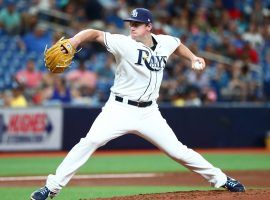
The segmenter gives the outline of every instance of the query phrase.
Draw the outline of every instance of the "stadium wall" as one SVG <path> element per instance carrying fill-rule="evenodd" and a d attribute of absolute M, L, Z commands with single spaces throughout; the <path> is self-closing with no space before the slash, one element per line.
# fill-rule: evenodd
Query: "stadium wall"
<path fill-rule="evenodd" d="M 264 147 L 264 137 L 270 129 L 270 107 L 256 107 L 243 106 L 241 107 L 202 107 L 186 108 L 164 107 L 160 109 L 162 114 L 176 134 L 179 140 L 184 144 L 192 148 L 227 148 L 231 147 L 235 148 L 240 147 Z M 100 108 L 76 107 L 64 107 L 63 148 L 65 150 L 70 150 L 81 138 L 85 136 L 94 120 L 101 110 Z M 153 145 L 133 134 L 126 135 L 111 141 L 100 149 L 150 149 L 155 148 Z M 106 124 L 103 125 L 106 129 Z"/>
<path fill-rule="evenodd" d="M 191 148 L 217 148 L 264 147 L 266 134 L 270 134 L 270 107 L 243 107 L 226 107 L 185 107 L 181 108 L 169 107 L 165 107 L 159 108 L 162 114 L 176 134 L 176 135 L 181 142 Z M 48 150 L 70 150 L 80 139 L 85 136 L 97 116 L 101 112 L 101 108 L 80 107 L 57 107 L 38 107 L 19 109 L 12 109 L 10 108 L 0 109 L 0 151 L 25 151 Z M 101 149 L 151 149 L 155 148 L 152 144 L 133 134 L 129 134 L 109 142 Z M 106 128 L 106 123 L 103 127 Z"/>

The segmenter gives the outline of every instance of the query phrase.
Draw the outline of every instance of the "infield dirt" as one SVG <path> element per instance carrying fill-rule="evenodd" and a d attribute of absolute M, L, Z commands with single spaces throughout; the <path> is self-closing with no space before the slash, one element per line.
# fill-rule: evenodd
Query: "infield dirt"
<path fill-rule="evenodd" d="M 157 194 L 145 194 L 130 196 L 123 197 L 103 198 L 95 199 L 98 200 L 257 200 L 270 200 L 270 171 L 236 171 L 234 172 L 227 172 L 227 174 L 231 176 L 240 180 L 247 187 L 247 191 L 243 193 L 234 193 L 223 190 L 199 191 L 175 192 L 163 193 Z M 171 173 L 159 180 L 155 177 L 152 183 L 149 182 L 151 181 L 146 179 L 139 184 L 155 184 L 162 185 L 160 184 L 170 185 L 201 186 L 208 186 L 209 184 L 199 176 L 195 174 L 191 173 L 181 173 L 175 174 Z M 248 189 L 251 188 L 255 188 L 257 187 L 265 187 L 265 189 Z M 134 183 L 134 180 L 130 181 Z"/>
<path fill-rule="evenodd" d="M 232 192 L 216 190 L 212 191 L 197 191 L 179 192 L 175 192 L 156 194 L 138 195 L 122 197 L 106 198 L 100 198 L 95 200 L 235 200 L 257 200 L 255 199 L 264 200 L 269 200 L 270 194 L 270 190 L 258 190 L 252 189 L 242 193 L 232 193 Z"/>
<path fill-rule="evenodd" d="M 226 172 L 226 174 L 240 180 L 247 187 L 247 191 L 244 193 L 234 193 L 223 190 L 198 191 L 178 192 L 174 192 L 155 194 L 144 194 L 131 196 L 107 198 L 100 198 L 97 200 L 168 200 L 185 200 L 189 199 L 194 200 L 252 200 L 256 199 L 261 200 L 270 200 L 270 171 L 266 170 L 264 171 L 234 171 Z M 75 179 L 70 182 L 68 186 L 107 186 L 112 186 L 110 185 L 119 186 L 158 186 L 163 185 L 170 186 L 210 186 L 202 177 L 194 173 L 186 172 L 184 173 L 164 173 L 151 177 L 115 178 L 114 179 L 108 178 L 103 178 Z M 43 180 L 36 180 L 10 181 L 0 182 L 0 186 L 43 186 L 45 179 Z M 83 200 L 89 200 L 87 199 L 80 199 Z M 260 189 L 254 189 L 256 188 L 262 188 Z"/>

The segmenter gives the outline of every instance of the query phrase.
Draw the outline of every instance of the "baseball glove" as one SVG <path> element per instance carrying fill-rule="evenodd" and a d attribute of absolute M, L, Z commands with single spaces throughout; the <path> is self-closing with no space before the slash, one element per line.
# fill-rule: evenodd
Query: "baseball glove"
<path fill-rule="evenodd" d="M 76 51 L 69 41 L 68 39 L 64 39 L 64 37 L 63 37 L 51 47 L 48 49 L 47 50 L 47 45 L 44 52 L 44 59 L 45 65 L 49 71 L 50 71 L 53 73 L 61 73 L 65 71 L 69 66 L 71 63 L 73 58 Z"/>

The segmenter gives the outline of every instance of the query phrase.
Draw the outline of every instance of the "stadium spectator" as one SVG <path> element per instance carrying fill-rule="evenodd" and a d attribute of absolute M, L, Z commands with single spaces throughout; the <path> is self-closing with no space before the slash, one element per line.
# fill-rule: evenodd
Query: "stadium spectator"
<path fill-rule="evenodd" d="M 51 91 L 50 89 L 54 87 L 54 84 L 57 74 L 56 74 L 49 72 L 45 72 L 47 73 L 43 73 L 42 76 L 41 85 L 36 89 L 34 94 L 33 95 L 31 101 L 32 99 L 32 104 L 37 105 L 41 105 L 45 103 L 49 97 L 49 92 Z"/>
<path fill-rule="evenodd" d="M 257 49 L 258 49 L 263 46 L 264 42 L 263 38 L 259 30 L 257 25 L 253 23 L 250 23 L 249 28 L 249 30 L 247 32 L 243 33 L 243 40 L 244 40 L 250 43 L 252 48 Z"/>
<path fill-rule="evenodd" d="M 15 76 L 15 80 L 24 88 L 24 94 L 28 101 L 32 101 L 32 99 L 35 94 L 41 85 L 42 83 L 42 73 L 38 70 L 36 69 L 36 65 L 35 60 L 30 58 L 26 63 L 25 68 L 17 72 Z"/>
<path fill-rule="evenodd" d="M 14 34 L 12 35 L 18 34 L 20 33 L 21 23 L 21 17 L 20 13 L 16 10 L 16 2 L 13 0 L 8 0 L 6 4 L 6 7 L 1 10 L 0 13 L 0 29 L 1 27 L 9 34 Z"/>
<path fill-rule="evenodd" d="M 28 33 L 29 32 L 33 31 L 35 27 L 38 22 L 38 16 L 33 14 L 27 13 L 22 13 L 22 23 L 21 34 L 24 35 Z"/>
<path fill-rule="evenodd" d="M 45 72 L 47 73 L 43 73 L 42 82 L 42 87 L 52 87 L 54 83 L 55 76 L 56 76 L 58 75 L 50 72 Z"/>
<path fill-rule="evenodd" d="M 54 76 L 54 81 L 52 86 L 49 86 L 44 89 L 44 97 L 43 95 L 45 105 L 58 105 L 71 103 L 72 99 L 71 90 L 67 85 L 65 78 L 61 76 Z"/>
<path fill-rule="evenodd" d="M 264 1 L 255 0 L 251 2 L 253 3 L 253 9 L 251 15 L 251 20 L 249 20 L 253 23 L 260 25 L 262 25 L 264 20 L 264 14 L 266 13 L 264 9 L 263 10 L 262 2 Z M 269 5 L 269 0 L 268 3 Z"/>
<path fill-rule="evenodd" d="M 16 108 L 19 107 L 27 107 L 28 103 L 27 105 L 27 101 L 23 94 L 22 88 L 16 88 L 12 90 L 12 93 L 13 95 L 10 102 L 10 107 Z"/>
<path fill-rule="evenodd" d="M 218 101 L 262 101 L 262 95 L 268 102 L 270 97 L 268 71 L 269 61 L 265 58 L 270 45 L 269 19 L 270 7 L 269 1 L 225 1 L 221 0 L 211 1 L 207 0 L 197 1 L 138 1 L 104 1 L 92 0 L 76 1 L 66 0 L 62 1 L 48 0 L 39 0 L 25 1 L 5 0 L 0 3 L 0 13 L 6 12 L 6 14 L 0 14 L 0 21 L 3 25 L 0 29 L 0 51 L 3 56 L 0 63 L 0 74 L 2 75 L 1 67 L 7 66 L 8 59 L 12 58 L 11 63 L 21 62 L 23 67 L 30 52 L 34 52 L 37 63 L 37 67 L 41 67 L 43 51 L 46 44 L 50 46 L 53 40 L 59 40 L 58 32 L 64 32 L 68 35 L 72 35 L 87 26 L 102 30 L 107 30 L 113 33 L 117 32 L 125 34 L 121 21 L 133 7 L 151 7 L 155 16 L 160 22 L 154 24 L 155 33 L 170 34 L 180 38 L 182 42 L 187 44 L 191 49 L 196 46 L 196 52 L 205 54 L 209 60 L 206 70 L 200 78 L 184 68 L 186 61 L 170 59 L 164 71 L 164 81 L 161 86 L 160 103 L 173 102 L 176 98 L 184 98 L 188 80 L 192 83 L 197 81 L 196 77 L 204 80 L 203 85 L 195 83 L 200 89 L 199 93 L 204 95 L 198 97 L 205 99 L 208 89 L 216 93 Z M 90 95 L 94 91 L 100 103 L 106 99 L 108 89 L 112 79 L 103 77 L 110 76 L 110 71 L 105 67 L 109 55 L 104 53 L 104 47 L 94 44 L 85 43 L 81 46 L 83 50 L 75 55 L 75 61 L 92 58 L 85 64 L 98 74 L 99 78 L 95 89 L 91 91 L 86 89 L 88 87 L 77 88 L 77 91 L 72 90 L 77 97 Z M 68 20 L 70 27 L 65 29 L 65 25 L 56 20 L 52 21 L 45 17 L 50 17 L 50 15 L 44 16 L 40 15 L 40 8 L 50 11 L 59 11 L 70 16 L 72 20 Z M 19 18 L 20 31 L 14 33 L 21 33 L 16 39 L 3 31 L 4 26 L 1 15 L 7 20 L 15 21 Z M 248 67 L 239 67 L 239 76 L 235 75 L 234 63 L 241 62 Z M 4 77 L 0 83 L 0 87 L 9 87 L 12 83 Z M 15 67 L 3 74 L 7 78 L 9 73 L 16 72 L 22 68 Z M 234 89 L 242 94 L 242 98 L 229 95 Z M 22 52 L 14 45 L 18 37 L 22 41 L 20 45 Z M 13 10 L 14 17 L 7 17 L 9 7 Z M 55 26 L 43 26 L 45 23 L 54 23 Z M 50 80 L 45 81 L 44 87 L 48 87 Z M 41 102 L 38 94 L 34 102 Z M 12 21 L 6 25 L 13 25 Z M 232 63 L 234 64 L 220 64 L 222 63 Z M 180 70 L 179 66 L 184 67 Z M 6 1 L 9 6 L 5 5 Z M 40 25 L 41 19 L 43 24 Z"/>
<path fill-rule="evenodd" d="M 36 64 L 34 59 L 29 59 L 26 64 L 25 69 L 23 69 L 17 72 L 16 76 L 16 80 L 22 85 L 26 88 L 30 89 L 34 89 L 38 88 L 41 84 L 42 77 L 42 73 L 35 68 Z"/>
<path fill-rule="evenodd" d="M 9 100 L 9 106 L 14 108 L 21 107 L 27 107 L 28 104 L 26 99 L 23 93 L 23 89 L 24 90 L 22 86 L 15 84 L 17 85 L 13 86 L 12 91 L 12 95 Z"/>
<path fill-rule="evenodd" d="M 31 2 L 31 6 L 29 7 L 27 12 L 32 15 L 36 15 L 38 14 L 40 10 L 50 10 L 54 8 L 55 6 L 55 0 L 32 0 Z"/>
<path fill-rule="evenodd" d="M 187 79 L 190 84 L 200 89 L 204 89 L 202 88 L 207 87 L 210 85 L 210 80 L 208 79 L 210 79 L 207 73 L 200 71 L 196 71 L 190 70 L 187 74 Z"/>
<path fill-rule="evenodd" d="M 270 102 L 270 51 L 267 52 L 269 53 L 267 53 L 263 62 L 263 89 L 265 97 L 265 100 L 269 102 Z"/>
<path fill-rule="evenodd" d="M 118 13 L 118 9 L 116 8 L 112 9 L 110 9 L 106 14 L 106 23 L 110 24 L 114 24 L 117 28 L 122 29 L 120 28 L 124 28 L 124 24 L 123 20 L 119 17 L 117 11 Z"/>
<path fill-rule="evenodd" d="M 187 106 L 201 106 L 202 104 L 201 98 L 200 95 L 200 89 L 195 86 L 191 85 L 187 88 L 186 94 L 185 101 L 184 105 Z"/>
<path fill-rule="evenodd" d="M 69 72 L 66 76 L 66 80 L 67 80 L 71 83 L 72 87 L 78 88 L 83 87 L 87 87 L 93 89 L 95 89 L 97 81 L 97 74 L 94 72 L 87 69 L 84 61 L 80 61 L 79 64 L 78 68 Z"/>
<path fill-rule="evenodd" d="M 216 91 L 211 88 L 204 88 L 202 92 L 202 98 L 201 96 L 202 101 L 201 99 L 203 105 L 210 105 L 214 103 L 216 103 L 218 97 L 217 96 L 217 95 Z"/>
<path fill-rule="evenodd" d="M 242 63 L 238 62 L 234 62 L 232 66 L 231 67 L 231 79 L 230 79 L 228 84 L 227 87 L 224 87 L 221 92 L 222 92 L 223 99 L 229 101 L 246 101 L 247 93 L 247 87 L 244 82 L 240 79 L 241 73 L 241 68 Z"/>
<path fill-rule="evenodd" d="M 51 46 L 52 40 L 52 36 L 51 32 L 49 32 L 46 25 L 39 23 L 41 24 L 37 24 L 33 31 L 30 32 L 24 35 L 20 44 L 21 48 L 22 49 L 27 51 L 28 52 L 34 52 L 39 55 L 44 53 L 44 49 L 46 45 Z"/>
<path fill-rule="evenodd" d="M 210 77 L 211 77 L 210 84 L 211 86 L 215 91 L 218 99 L 220 100 L 222 99 L 221 94 L 221 90 L 224 88 L 226 88 L 229 82 L 230 78 L 229 74 L 226 68 L 226 65 L 222 63 L 218 63 L 213 67 L 211 67 L 213 71 L 210 73 L 212 73 Z"/>
<path fill-rule="evenodd" d="M 90 88 L 83 86 L 77 89 L 74 89 L 70 92 L 72 92 L 72 105 L 81 105 L 96 106 L 100 106 L 100 103 L 99 92 Z"/>
<path fill-rule="evenodd" d="M 251 63 L 257 64 L 259 61 L 259 56 L 255 49 L 251 46 L 250 42 L 245 42 L 243 48 L 237 49 L 237 54 L 241 60 L 244 60 L 249 59 Z"/>

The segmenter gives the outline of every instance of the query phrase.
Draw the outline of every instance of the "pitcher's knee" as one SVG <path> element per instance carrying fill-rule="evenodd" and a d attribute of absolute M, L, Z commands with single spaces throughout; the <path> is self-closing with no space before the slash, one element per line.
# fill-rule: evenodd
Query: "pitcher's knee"
<path fill-rule="evenodd" d="M 172 159 L 178 161 L 178 160 L 182 160 L 183 158 L 183 154 L 180 152 L 174 152 L 169 154 L 168 154 Z"/>
<path fill-rule="evenodd" d="M 102 140 L 98 138 L 94 138 L 88 137 L 90 138 L 82 138 L 79 143 L 80 143 L 80 145 L 91 147 L 95 148 L 99 148 L 99 147 L 104 145 L 105 144 L 104 140 Z"/>
<path fill-rule="evenodd" d="M 193 150 L 186 147 L 187 146 L 182 145 L 180 148 L 174 149 L 166 153 L 173 159 L 176 160 L 184 160 L 190 156 L 190 152 Z"/>

